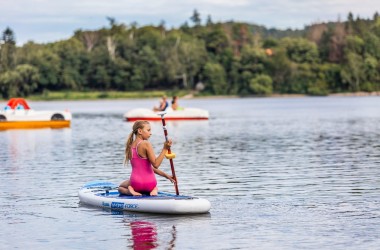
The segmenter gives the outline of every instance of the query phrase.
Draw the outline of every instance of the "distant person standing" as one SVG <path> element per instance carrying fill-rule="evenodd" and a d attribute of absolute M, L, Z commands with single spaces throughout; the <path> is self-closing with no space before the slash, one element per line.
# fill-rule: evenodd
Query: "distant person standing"
<path fill-rule="evenodd" d="M 153 111 L 165 111 L 166 109 L 169 105 L 168 100 L 167 102 L 167 98 L 164 94 L 164 96 L 162 96 L 162 98 L 158 107 L 156 105 L 153 109 Z"/>

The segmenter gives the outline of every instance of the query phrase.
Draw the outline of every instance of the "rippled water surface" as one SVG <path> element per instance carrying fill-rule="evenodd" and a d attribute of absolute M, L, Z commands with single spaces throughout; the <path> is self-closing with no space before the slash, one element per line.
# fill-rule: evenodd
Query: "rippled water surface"
<path fill-rule="evenodd" d="M 129 176 L 130 168 L 122 165 L 125 138 L 131 130 L 132 123 L 123 122 L 123 113 L 132 108 L 154 106 L 158 100 L 79 101 L 71 102 L 30 102 L 35 110 L 70 109 L 73 114 L 72 126 L 68 129 L 9 130 L 0 132 L 0 245 L 2 249 L 220 249 L 380 249 L 380 97 L 329 97 L 322 98 L 205 99 L 181 100 L 181 106 L 209 109 L 211 119 L 207 121 L 185 122 L 168 122 L 168 131 L 174 142 L 172 149 L 177 155 L 174 161 L 181 194 L 204 197 L 213 204 L 209 214 L 193 216 L 173 216 L 115 212 L 86 206 L 79 203 L 77 191 L 85 182 L 102 179 L 118 183 Z M 151 141 L 157 153 L 164 139 L 161 124 L 156 122 L 152 126 L 153 134 Z M 166 180 L 157 176 L 160 190 L 174 193 L 174 187 Z M 161 167 L 164 171 L 171 172 L 167 161 Z"/>

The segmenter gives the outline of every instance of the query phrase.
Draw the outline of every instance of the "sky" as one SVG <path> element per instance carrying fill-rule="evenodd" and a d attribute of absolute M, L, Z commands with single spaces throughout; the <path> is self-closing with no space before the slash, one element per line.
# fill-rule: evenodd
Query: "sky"
<path fill-rule="evenodd" d="M 355 17 L 368 18 L 372 19 L 375 12 L 380 12 L 380 0 L 251 0 L 153 0 L 33 0 L 0 0 L 0 30 L 1 34 L 8 26 L 14 31 L 17 44 L 22 45 L 30 40 L 39 43 L 45 43 L 68 39 L 73 35 L 75 30 L 96 30 L 110 25 L 107 17 L 114 18 L 116 22 L 128 25 L 135 22 L 140 26 L 149 25 L 158 25 L 164 21 L 166 28 L 177 28 L 186 22 L 192 24 L 190 19 L 195 8 L 199 13 L 204 24 L 209 14 L 213 22 L 236 21 L 262 25 L 268 28 L 291 29 L 301 28 L 314 23 L 340 20 L 345 21 L 349 12 L 353 13 Z"/>

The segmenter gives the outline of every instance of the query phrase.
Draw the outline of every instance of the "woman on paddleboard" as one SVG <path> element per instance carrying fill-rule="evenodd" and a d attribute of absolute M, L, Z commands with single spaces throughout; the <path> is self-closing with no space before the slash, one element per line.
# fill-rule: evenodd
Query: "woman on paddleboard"
<path fill-rule="evenodd" d="M 171 140 L 166 141 L 158 157 L 155 156 L 151 143 L 148 140 L 152 134 L 151 131 L 151 127 L 148 121 L 136 121 L 134 124 L 131 132 L 126 143 L 125 156 L 125 163 L 130 161 L 132 168 L 132 172 L 129 180 L 123 181 L 117 190 L 122 194 L 137 196 L 141 196 L 142 194 L 155 195 L 158 193 L 157 184 L 155 173 L 164 177 L 173 182 L 175 181 L 173 178 L 164 172 L 158 169 L 162 162 L 165 155 L 172 144 Z"/>

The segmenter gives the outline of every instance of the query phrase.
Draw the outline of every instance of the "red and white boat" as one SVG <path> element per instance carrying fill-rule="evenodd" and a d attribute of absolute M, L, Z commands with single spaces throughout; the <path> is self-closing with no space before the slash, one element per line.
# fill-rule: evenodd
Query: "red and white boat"
<path fill-rule="evenodd" d="M 4 109 L 0 111 L 0 130 L 8 129 L 27 128 L 43 128 L 47 127 L 54 128 L 59 128 L 70 127 L 72 116 L 69 111 L 36 111 L 30 108 L 26 101 L 22 98 L 11 98 L 8 102 Z"/>
<path fill-rule="evenodd" d="M 165 110 L 166 114 L 165 115 L 165 120 L 209 120 L 209 112 L 206 110 L 195 108 L 184 108 L 180 110 L 174 110 L 170 107 Z M 147 121 L 161 121 L 161 117 L 157 114 L 160 113 L 149 109 L 143 108 L 136 108 L 138 109 L 133 109 L 124 114 L 125 121 L 149 120 Z"/>

